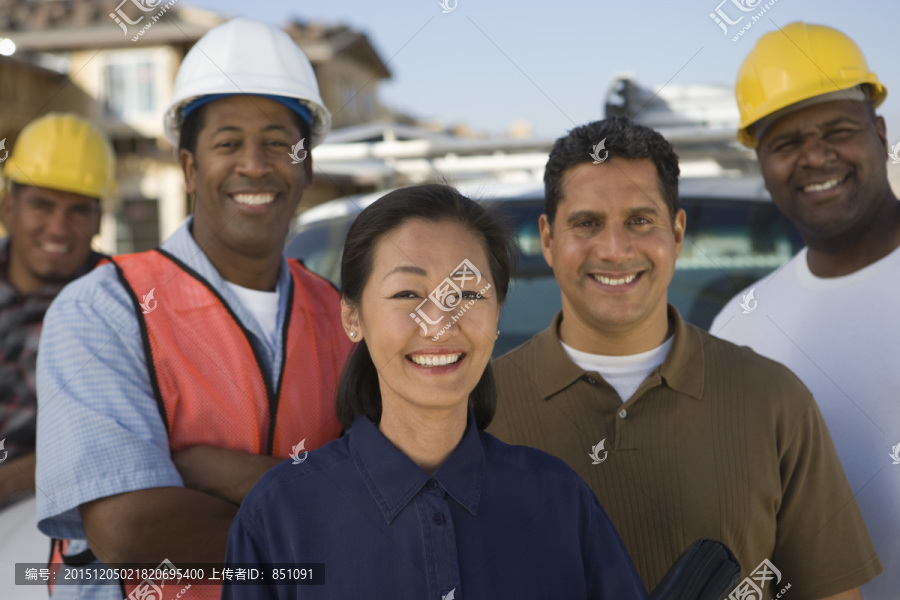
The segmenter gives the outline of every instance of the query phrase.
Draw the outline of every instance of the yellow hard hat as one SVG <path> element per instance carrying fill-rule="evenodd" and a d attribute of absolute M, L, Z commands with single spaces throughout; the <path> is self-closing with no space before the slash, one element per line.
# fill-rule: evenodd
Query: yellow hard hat
<path fill-rule="evenodd" d="M 869 68 L 866 59 L 854 41 L 838 30 L 825 26 L 796 22 L 761 37 L 741 65 L 735 86 L 735 91 L 740 114 L 738 141 L 750 148 L 755 148 L 759 142 L 748 128 L 761 119 L 795 103 L 824 94 L 852 88 L 863 84 L 869 87 L 869 98 L 876 108 L 887 96 L 887 90 Z"/>
<path fill-rule="evenodd" d="M 113 151 L 108 141 L 91 123 L 76 115 L 68 113 L 50 113 L 31 122 L 22 130 L 4 167 L 4 177 L 16 183 L 66 191 L 97 198 L 107 197 L 113 194 L 115 162 Z"/>

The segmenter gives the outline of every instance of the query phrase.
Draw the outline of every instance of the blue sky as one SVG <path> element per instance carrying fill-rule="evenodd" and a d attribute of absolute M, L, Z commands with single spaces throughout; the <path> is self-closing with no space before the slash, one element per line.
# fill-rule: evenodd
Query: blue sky
<path fill-rule="evenodd" d="M 366 34 L 394 76 L 379 86 L 383 102 L 423 118 L 438 118 L 449 124 L 462 122 L 485 132 L 504 132 L 517 118 L 532 121 L 536 135 L 557 136 L 576 125 L 602 117 L 602 105 L 612 72 L 633 70 L 642 84 L 733 83 L 739 65 L 761 35 L 797 20 L 836 26 L 856 40 L 890 95 L 880 109 L 887 119 L 889 140 L 900 139 L 900 52 L 896 42 L 900 28 L 900 3 L 895 0 L 779 0 L 736 42 L 731 41 L 732 26 L 727 37 L 709 16 L 722 0 L 540 0 L 459 0 L 455 10 L 444 15 L 437 0 L 194 0 L 180 0 L 189 5 L 211 9 L 231 16 L 249 16 L 281 25 L 292 19 L 346 24 Z M 733 19 L 742 14 L 731 1 L 755 5 L 758 0 L 727 0 L 721 9 Z"/>

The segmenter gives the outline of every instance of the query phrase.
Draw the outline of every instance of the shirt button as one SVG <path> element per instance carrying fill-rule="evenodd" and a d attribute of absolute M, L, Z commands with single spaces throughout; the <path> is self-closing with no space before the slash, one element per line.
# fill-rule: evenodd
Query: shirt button
<path fill-rule="evenodd" d="M 425 486 L 427 490 L 432 491 L 438 488 L 438 484 L 435 479 L 430 479 L 426 482 Z"/>
<path fill-rule="evenodd" d="M 627 410 L 623 408 L 618 413 L 620 418 L 625 419 L 627 415 Z"/>
<path fill-rule="evenodd" d="M 587 375 L 586 380 L 589 384 L 594 385 L 597 383 L 596 379 L 590 376 L 588 376 Z"/>
<path fill-rule="evenodd" d="M 441 513 L 437 512 L 433 514 L 432 519 L 435 525 L 442 525 L 444 522 L 444 517 Z"/>

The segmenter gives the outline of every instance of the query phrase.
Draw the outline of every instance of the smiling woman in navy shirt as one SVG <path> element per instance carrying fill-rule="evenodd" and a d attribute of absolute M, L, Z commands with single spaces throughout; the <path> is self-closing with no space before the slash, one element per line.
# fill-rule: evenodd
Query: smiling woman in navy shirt
<path fill-rule="evenodd" d="M 342 374 L 336 409 L 347 433 L 343 437 L 268 472 L 245 499 L 228 535 L 227 564 L 324 563 L 323 585 L 224 585 L 224 599 L 297 598 L 423 600 L 586 598 L 608 600 L 644 599 L 647 594 L 615 529 L 588 486 L 565 463 L 538 450 L 504 444 L 484 431 L 494 414 L 495 390 L 489 362 L 497 332 L 498 313 L 507 293 L 515 248 L 509 234 L 483 208 L 446 185 L 424 185 L 397 190 L 376 201 L 359 215 L 348 233 L 342 264 L 342 318 L 348 337 L 357 344 Z"/>

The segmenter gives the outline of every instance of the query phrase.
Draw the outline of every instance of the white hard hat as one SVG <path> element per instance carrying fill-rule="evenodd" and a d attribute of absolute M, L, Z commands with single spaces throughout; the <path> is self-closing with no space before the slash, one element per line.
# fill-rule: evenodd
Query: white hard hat
<path fill-rule="evenodd" d="M 271 95 L 297 99 L 310 110 L 312 119 L 310 149 L 323 141 L 331 126 L 331 114 L 324 106 L 313 69 L 305 54 L 284 31 L 271 25 L 245 18 L 236 18 L 208 31 L 185 56 L 175 80 L 174 97 L 165 114 L 164 126 L 167 139 L 177 147 L 185 107 L 195 100 L 204 96 L 219 94 L 240 94 Z"/>

